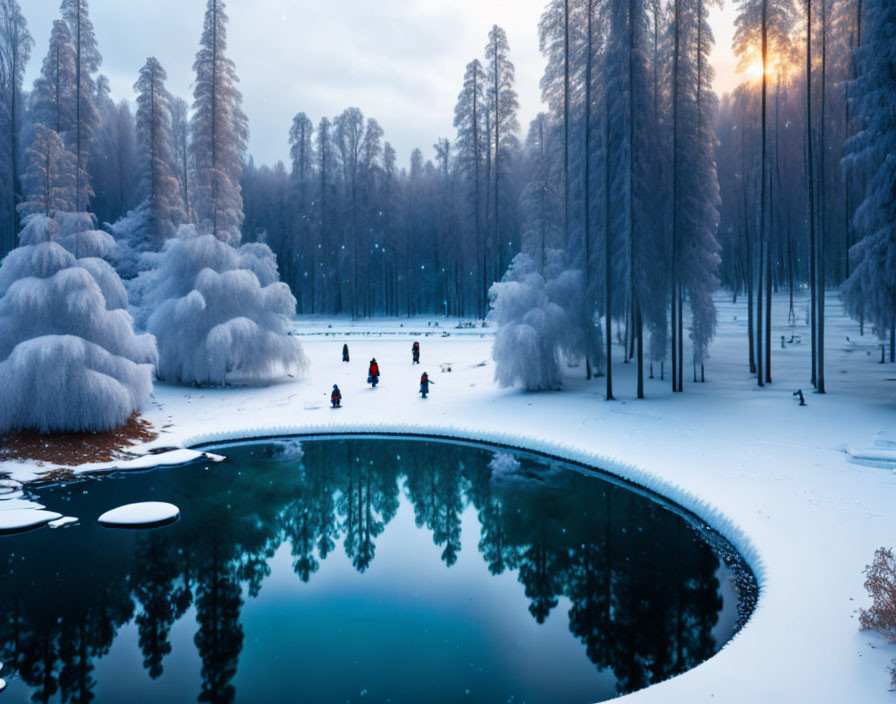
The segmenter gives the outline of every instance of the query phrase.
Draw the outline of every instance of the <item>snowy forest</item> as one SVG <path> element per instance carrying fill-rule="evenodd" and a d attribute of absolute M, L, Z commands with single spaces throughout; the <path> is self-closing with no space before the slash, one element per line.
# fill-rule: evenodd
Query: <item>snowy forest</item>
<path fill-rule="evenodd" d="M 606 398 L 613 398 L 612 353 L 637 364 L 637 397 L 649 372 L 682 391 L 687 377 L 702 381 L 717 320 L 712 294 L 722 287 L 749 300 L 750 322 L 743 357 L 760 386 L 772 382 L 772 292 L 810 290 L 812 365 L 805 377 L 824 392 L 825 290 L 840 289 L 850 314 L 888 343 L 893 362 L 896 322 L 896 92 L 894 86 L 896 6 L 885 0 L 738 0 L 734 49 L 747 78 L 733 93 L 720 97 L 712 89 L 710 9 L 717 0 L 550 0 L 539 23 L 540 47 L 548 65 L 540 83 L 547 110 L 520 126 L 512 48 L 497 24 L 483 39 L 483 53 L 457 69 L 456 131 L 420 148 L 402 165 L 377 120 L 353 106 L 334 116 L 308 116 L 299 104 L 288 130 L 290 153 L 274 165 L 257 165 L 247 152 L 250 123 L 242 109 L 237 66 L 227 56 L 228 21 L 223 0 L 209 0 L 195 61 L 192 97 L 168 93 L 165 68 L 151 56 L 134 76 L 135 103 L 112 101 L 86 0 L 63 0 L 47 47 L 35 47 L 17 0 L 0 0 L 0 225 L 3 260 L 0 276 L 0 380 L 8 394 L 0 404 L 0 426 L 70 429 L 71 419 L 27 415 L 32 383 L 50 373 L 96 413 L 77 419 L 76 428 L 112 428 L 147 399 L 153 377 L 188 384 L 222 384 L 235 378 L 258 382 L 305 369 L 303 349 L 285 331 L 284 320 L 298 314 L 487 317 L 499 328 L 495 346 L 498 382 L 536 390 L 559 386 L 559 357 L 582 359 L 587 376 L 605 376 Z M 30 86 L 23 83 L 28 61 L 41 61 L 40 77 Z M 90 381 L 92 371 L 111 381 L 100 386 Z"/>

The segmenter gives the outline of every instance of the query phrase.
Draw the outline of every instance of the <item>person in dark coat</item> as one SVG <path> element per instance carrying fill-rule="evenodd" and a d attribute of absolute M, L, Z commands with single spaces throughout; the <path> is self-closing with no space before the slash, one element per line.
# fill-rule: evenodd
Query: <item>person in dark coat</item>
<path fill-rule="evenodd" d="M 375 358 L 373 358 L 370 363 L 369 367 L 368 378 L 368 383 L 372 384 L 374 388 L 377 386 L 380 374 L 380 371 L 377 362 Z"/>
<path fill-rule="evenodd" d="M 341 407 L 341 403 L 342 395 L 340 390 L 337 385 L 334 384 L 331 394 L 331 403 L 333 408 L 337 408 Z"/>
<path fill-rule="evenodd" d="M 347 343 L 343 345 L 342 352 L 342 361 L 346 363 L 350 361 L 349 350 Z"/>
<path fill-rule="evenodd" d="M 418 341 L 414 341 L 412 348 L 412 364 L 420 364 L 420 345 Z"/>
<path fill-rule="evenodd" d="M 420 383 L 420 388 L 419 392 L 425 400 L 428 396 L 430 384 L 435 382 L 431 382 L 426 372 L 424 372 L 421 378 Z"/>

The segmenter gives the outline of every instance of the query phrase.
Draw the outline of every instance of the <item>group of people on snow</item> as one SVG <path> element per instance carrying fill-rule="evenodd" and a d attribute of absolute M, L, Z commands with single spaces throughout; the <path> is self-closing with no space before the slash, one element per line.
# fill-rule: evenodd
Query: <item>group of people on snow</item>
<path fill-rule="evenodd" d="M 376 359 L 372 358 L 369 364 L 367 381 L 374 389 L 378 385 L 380 376 L 380 370 Z M 427 372 L 423 372 L 420 381 L 419 392 L 424 399 L 428 397 L 430 384 L 435 383 L 429 379 Z M 331 394 L 331 403 L 333 408 L 341 408 L 342 394 L 338 386 L 334 383 Z M 418 341 L 414 341 L 412 348 L 412 364 L 420 364 L 420 345 Z M 350 355 L 347 343 L 342 347 L 342 361 L 347 364 L 350 360 Z"/>

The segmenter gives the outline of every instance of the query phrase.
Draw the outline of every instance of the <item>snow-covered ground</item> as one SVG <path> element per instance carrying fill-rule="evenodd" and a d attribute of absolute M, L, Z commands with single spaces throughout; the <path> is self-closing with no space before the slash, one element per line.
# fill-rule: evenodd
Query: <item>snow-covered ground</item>
<path fill-rule="evenodd" d="M 309 379 L 258 389 L 192 389 L 156 384 L 153 406 L 144 416 L 163 431 L 153 447 L 186 446 L 237 437 L 347 430 L 429 432 L 505 442 L 587 460 L 653 488 L 697 512 L 741 549 L 756 571 L 762 590 L 757 610 L 746 628 L 719 654 L 691 672 L 629 696 L 631 702 L 894 702 L 886 669 L 896 650 L 876 635 L 857 631 L 856 609 L 867 604 L 862 572 L 878 546 L 896 546 L 896 365 L 880 365 L 879 343 L 869 330 L 860 338 L 858 324 L 844 317 L 841 305 L 833 293 L 827 301 L 827 395 L 810 393 L 806 300 L 799 300 L 797 326 L 788 325 L 786 296 L 775 297 L 774 384 L 761 390 L 747 371 L 745 302 L 719 296 L 719 329 L 703 384 L 690 384 L 690 368 L 686 366 L 685 393 L 672 396 L 669 381 L 646 380 L 647 401 L 634 400 L 634 364 L 621 364 L 621 348 L 615 349 L 614 385 L 618 401 L 604 402 L 604 380 L 585 381 L 583 368 L 569 369 L 564 392 L 532 394 L 496 388 L 492 381 L 491 329 L 456 329 L 457 320 L 428 327 L 428 319 L 361 321 L 305 319 L 295 324 L 312 365 Z M 367 363 L 376 356 L 383 376 L 376 391 L 365 384 Z M 20 479 L 33 478 L 34 466 L 5 464 L 0 469 Z M 417 395 L 419 376 L 425 369 L 435 382 L 426 401 Z M 329 408 L 329 391 L 336 382 L 343 392 L 343 409 Z M 423 365 L 411 366 L 412 339 L 421 340 Z M 791 394 L 802 387 L 809 405 L 801 408 Z M 350 344 L 351 364 L 340 362 L 343 342 Z"/>

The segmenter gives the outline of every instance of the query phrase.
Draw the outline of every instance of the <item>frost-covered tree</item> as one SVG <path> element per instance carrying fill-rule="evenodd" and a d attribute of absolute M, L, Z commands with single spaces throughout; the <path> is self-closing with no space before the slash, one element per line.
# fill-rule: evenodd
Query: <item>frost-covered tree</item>
<path fill-rule="evenodd" d="M 104 258 L 115 244 L 108 234 L 92 229 L 93 221 L 89 215 L 57 212 L 51 219 L 39 212 L 25 216 L 20 246 L 4 259 L 0 268 L 0 378 L 4 391 L 0 403 L 0 432 L 34 429 L 40 432 L 105 431 L 121 425 L 148 402 L 152 384 L 152 370 L 158 359 L 154 337 L 134 334 L 124 286 Z"/>
<path fill-rule="evenodd" d="M 314 310 L 316 264 L 320 256 L 316 250 L 315 240 L 312 236 L 314 183 L 313 123 L 305 113 L 299 113 L 294 118 L 289 134 L 291 169 L 290 178 L 294 200 L 292 226 L 281 240 L 277 253 L 284 279 L 295 291 L 301 303 L 302 291 L 307 285 L 310 310 Z M 300 277 L 301 268 L 311 271 L 312 276 Z"/>
<path fill-rule="evenodd" d="M 158 376 L 174 383 L 201 385 L 223 385 L 229 383 L 266 383 L 303 372 L 308 363 L 297 339 L 287 334 L 288 319 L 295 313 L 296 302 L 287 285 L 279 282 L 275 256 L 265 244 L 248 243 L 237 249 L 210 234 L 197 236 L 193 226 L 183 226 L 177 236 L 167 241 L 161 253 L 145 255 L 156 260 L 154 268 L 140 274 L 131 285 L 138 323 L 157 337 L 159 350 Z"/>
<path fill-rule="evenodd" d="M 505 200 L 510 189 L 505 187 L 510 175 L 511 155 L 518 147 L 519 124 L 517 115 L 519 107 L 515 86 L 515 68 L 509 57 L 510 52 L 506 32 L 495 24 L 490 31 L 485 51 L 487 63 L 486 68 L 488 83 L 486 94 L 488 112 L 491 129 L 490 143 L 492 171 L 490 175 L 490 234 L 493 244 L 493 275 L 496 279 L 502 266 L 502 252 L 507 252 L 505 244 L 510 236 L 502 218 L 506 209 Z"/>
<path fill-rule="evenodd" d="M 560 194 L 552 176 L 550 146 L 548 141 L 549 131 L 549 117 L 541 112 L 530 124 L 526 145 L 527 184 L 523 190 L 520 203 L 522 219 L 522 229 L 521 234 L 522 250 L 530 255 L 542 271 L 547 263 L 547 254 L 550 249 L 560 248 L 563 237 L 561 223 L 562 209 L 559 205 Z"/>
<path fill-rule="evenodd" d="M 593 324 L 593 309 L 588 306 L 583 273 L 579 270 L 565 269 L 563 251 L 553 250 L 548 254 L 548 263 L 543 274 L 531 256 L 522 252 L 515 257 L 502 281 L 492 285 L 490 292 L 491 308 L 489 319 L 498 326 L 492 356 L 496 363 L 495 380 L 503 387 L 521 385 L 529 391 L 556 389 L 562 384 L 561 359 L 578 360 L 587 356 L 600 362 L 600 332 Z"/>
<path fill-rule="evenodd" d="M 42 213 L 48 220 L 56 211 L 74 211 L 76 207 L 76 190 L 75 173 L 77 169 L 77 161 L 74 155 L 66 149 L 65 145 L 57 132 L 42 125 L 37 125 L 31 144 L 26 151 L 26 170 L 22 176 L 24 200 L 18 207 L 23 214 Z"/>
<path fill-rule="evenodd" d="M 2 93 L 0 97 L 0 122 L 7 136 L 0 148 L 0 154 L 5 160 L 5 179 L 8 190 L 7 206 L 8 224 L 0 239 L 0 253 L 5 253 L 15 246 L 15 233 L 19 230 L 18 205 L 23 198 L 20 176 L 20 134 L 22 127 L 23 100 L 22 85 L 25 71 L 33 45 L 33 40 L 27 28 L 27 24 L 17 0 L 0 0 L 0 89 Z"/>
<path fill-rule="evenodd" d="M 360 258 L 363 254 L 360 245 L 360 228 L 359 215 L 360 195 L 359 191 L 360 165 L 364 131 L 364 116 L 358 108 L 348 108 L 335 120 L 335 142 L 338 149 L 347 196 L 348 215 L 347 220 L 347 236 L 351 249 L 351 312 L 353 318 L 357 318 L 360 312 L 359 287 L 361 282 L 359 274 Z"/>
<path fill-rule="evenodd" d="M 242 97 L 236 86 L 238 79 L 233 61 L 226 57 L 226 25 L 228 20 L 223 0 L 208 0 L 200 46 L 194 65 L 196 73 L 190 147 L 196 174 L 196 209 L 198 223 L 202 228 L 225 242 L 237 244 L 241 237 L 240 230 L 243 220 L 243 210 L 240 179 L 248 137 L 248 121 L 241 107 Z"/>
<path fill-rule="evenodd" d="M 174 175 L 172 167 L 174 162 L 172 143 L 170 106 L 171 98 L 163 83 L 168 76 L 156 58 L 149 58 L 141 69 L 139 78 L 134 86 L 137 96 L 136 124 L 141 182 L 141 189 L 144 195 L 145 229 L 143 240 L 153 249 L 159 249 L 164 241 L 174 235 L 178 226 L 184 222 L 186 216 L 178 182 Z"/>
<path fill-rule="evenodd" d="M 865 0 L 867 31 L 865 42 L 856 51 L 858 75 L 849 90 L 864 127 L 848 142 L 848 160 L 866 175 L 865 197 L 856 211 L 854 221 L 861 238 L 850 252 L 855 268 L 842 289 L 847 309 L 853 315 L 873 322 L 881 336 L 889 329 L 891 362 L 896 354 L 893 343 L 896 339 L 896 190 L 896 89 L 893 84 L 896 70 L 896 6 L 888 0 Z"/>
<path fill-rule="evenodd" d="M 111 99 L 109 83 L 105 76 L 100 75 L 97 80 L 96 104 L 100 119 L 90 139 L 90 159 L 88 163 L 88 171 L 92 188 L 91 209 L 100 223 L 114 223 L 130 209 L 136 206 L 142 198 L 138 190 L 139 176 L 137 170 L 137 146 L 135 120 L 128 102 L 123 100 L 117 103 Z"/>
<path fill-rule="evenodd" d="M 682 236 L 678 244 L 677 255 L 681 287 L 686 291 L 692 312 L 691 339 L 693 343 L 695 365 L 703 365 L 707 357 L 708 346 L 715 332 L 716 312 L 712 296 L 718 286 L 719 247 L 715 237 L 718 226 L 719 188 L 715 162 L 715 141 L 714 126 L 718 102 L 712 87 L 714 72 L 709 63 L 713 42 L 708 20 L 709 4 L 706 0 L 690 0 L 679 3 L 678 30 L 680 49 L 678 77 L 681 90 L 687 98 L 679 107 L 678 131 L 681 148 L 678 191 L 682 202 L 689 204 L 678 211 L 678 222 Z M 681 371 L 683 360 L 679 360 L 679 391 Z"/>
<path fill-rule="evenodd" d="M 76 74 L 75 64 L 76 60 L 75 50 L 68 24 L 63 20 L 56 20 L 53 24 L 50 36 L 48 52 L 43 62 L 40 76 L 35 81 L 31 99 L 31 116 L 34 122 L 41 124 L 61 134 L 71 129 L 73 117 L 71 110 L 70 97 Z"/>
<path fill-rule="evenodd" d="M 192 205 L 193 199 L 193 173 L 190 163 L 190 154 L 189 143 L 190 137 L 189 114 L 189 104 L 180 97 L 174 97 L 171 102 L 172 138 L 172 144 L 174 163 L 174 169 L 181 191 L 181 198 L 185 208 L 186 222 L 195 222 L 195 216 Z"/>
<path fill-rule="evenodd" d="M 72 151 L 77 159 L 77 169 L 75 173 L 76 186 L 77 212 L 86 211 L 92 194 L 89 178 L 85 178 L 90 150 L 90 139 L 98 121 L 98 115 L 95 102 L 96 88 L 95 75 L 99 69 L 102 59 L 97 44 L 92 23 L 89 17 L 88 4 L 87 0 L 62 0 L 61 9 L 63 19 L 67 22 L 74 51 L 74 81 L 71 87 L 71 105 L 72 133 L 69 139 Z"/>
<path fill-rule="evenodd" d="M 484 315 L 488 274 L 485 258 L 486 254 L 483 221 L 485 204 L 484 188 L 487 178 L 485 159 L 490 137 L 486 129 L 486 109 L 485 92 L 487 88 L 487 78 L 480 62 L 475 60 L 467 65 L 462 89 L 455 108 L 454 126 L 459 130 L 454 144 L 457 154 L 457 167 L 465 185 L 465 223 L 472 236 L 475 251 L 477 274 L 476 280 L 481 286 L 478 298 L 480 315 Z"/>

